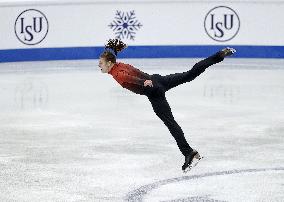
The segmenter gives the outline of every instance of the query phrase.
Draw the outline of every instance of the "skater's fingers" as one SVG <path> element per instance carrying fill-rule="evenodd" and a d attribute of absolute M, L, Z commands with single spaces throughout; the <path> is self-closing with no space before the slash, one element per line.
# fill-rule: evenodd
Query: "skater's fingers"
<path fill-rule="evenodd" d="M 153 84 L 151 80 L 146 80 L 144 83 L 145 88 L 147 86 L 153 87 Z"/>

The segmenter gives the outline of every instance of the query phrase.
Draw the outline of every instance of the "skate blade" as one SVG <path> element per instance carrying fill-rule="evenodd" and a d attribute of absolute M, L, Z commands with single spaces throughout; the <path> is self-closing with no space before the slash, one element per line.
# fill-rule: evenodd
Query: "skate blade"
<path fill-rule="evenodd" d="M 200 160 L 204 158 L 204 157 L 199 156 L 201 157 L 197 158 L 194 158 L 191 165 L 184 170 L 183 172 L 186 173 L 196 166 L 200 161 Z"/>

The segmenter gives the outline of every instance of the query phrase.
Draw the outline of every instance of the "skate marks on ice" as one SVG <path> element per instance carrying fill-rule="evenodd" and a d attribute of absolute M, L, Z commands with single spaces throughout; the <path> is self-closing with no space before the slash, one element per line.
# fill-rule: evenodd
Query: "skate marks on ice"
<path fill-rule="evenodd" d="M 223 201 L 212 199 L 210 199 L 210 198 L 206 196 L 202 197 L 198 196 L 196 197 L 191 197 L 179 199 L 172 200 L 162 201 L 159 202 L 226 202 L 228 201 Z"/>
<path fill-rule="evenodd" d="M 126 194 L 124 200 L 130 202 L 142 202 L 145 197 L 152 191 L 159 188 L 164 185 L 167 185 L 175 183 L 182 182 L 190 180 L 194 180 L 215 176 L 223 176 L 237 174 L 244 174 L 265 172 L 278 171 L 284 171 L 284 167 L 279 167 L 277 168 L 271 168 L 255 169 L 251 169 L 233 170 L 216 172 L 206 173 L 198 175 L 185 176 L 174 178 L 167 179 L 163 180 L 150 184 L 145 185 Z M 222 202 L 224 201 L 216 200 L 212 199 L 207 196 L 190 196 L 186 198 L 176 199 L 168 201 L 162 201 L 165 202 L 205 202 L 203 201 L 210 202 Z"/>
<path fill-rule="evenodd" d="M 195 196 L 197 197 L 192 197 L 177 199 L 173 200 L 161 201 L 162 202 L 225 202 L 227 201 L 223 201 L 212 199 L 207 196 Z"/>

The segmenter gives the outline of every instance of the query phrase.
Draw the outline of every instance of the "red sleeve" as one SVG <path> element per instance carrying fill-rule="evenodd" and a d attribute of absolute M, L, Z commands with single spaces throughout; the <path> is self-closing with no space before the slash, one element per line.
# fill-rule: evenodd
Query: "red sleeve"
<path fill-rule="evenodd" d="M 130 83 L 144 86 L 144 81 L 146 80 L 141 79 L 138 77 L 132 76 L 128 74 L 126 73 L 128 72 L 123 71 L 119 71 L 117 74 L 117 76 L 121 82 L 122 83 L 127 82 L 125 83 Z"/>

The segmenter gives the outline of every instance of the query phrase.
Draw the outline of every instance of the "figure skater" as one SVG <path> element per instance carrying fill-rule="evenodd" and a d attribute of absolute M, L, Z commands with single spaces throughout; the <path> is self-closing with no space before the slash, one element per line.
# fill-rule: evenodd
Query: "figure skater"
<path fill-rule="evenodd" d="M 167 127 L 176 142 L 179 149 L 186 159 L 181 169 L 186 172 L 196 165 L 201 158 L 201 157 L 197 151 L 190 147 L 184 136 L 184 134 L 181 128 L 175 120 L 170 107 L 167 101 L 165 94 L 167 91 L 175 87 L 193 80 L 202 73 L 211 65 L 221 62 L 225 57 L 230 56 L 236 52 L 236 50 L 232 48 L 224 48 L 213 55 L 205 59 L 200 61 L 193 66 L 192 69 L 182 73 L 177 73 L 164 76 L 157 74 L 150 75 L 141 71 L 129 64 L 126 64 L 116 61 L 117 53 L 128 47 L 121 40 L 115 39 L 110 39 L 106 45 L 104 52 L 100 55 L 99 62 L 99 66 L 101 69 L 102 73 L 107 73 L 113 76 L 114 79 L 123 87 L 137 94 L 144 95 L 148 98 L 156 115 L 160 118 Z M 197 161 L 193 163 L 196 159 Z"/>

